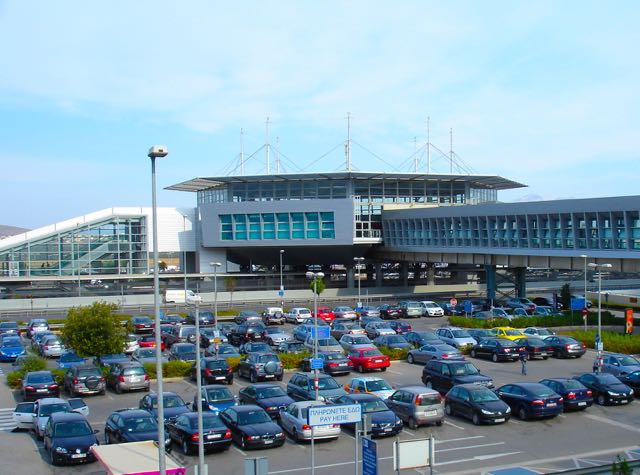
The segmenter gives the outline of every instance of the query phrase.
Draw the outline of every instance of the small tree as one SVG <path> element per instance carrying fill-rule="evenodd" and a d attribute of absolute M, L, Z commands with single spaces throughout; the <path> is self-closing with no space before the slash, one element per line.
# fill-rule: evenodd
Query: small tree
<path fill-rule="evenodd" d="M 314 292 L 319 296 L 325 289 L 325 285 L 323 279 L 319 278 L 315 278 L 310 281 L 310 289 Z"/>
<path fill-rule="evenodd" d="M 225 276 L 224 281 L 226 289 L 230 292 L 230 308 L 234 307 L 233 306 L 233 293 L 236 287 L 236 278 L 232 276 Z"/>
<path fill-rule="evenodd" d="M 564 309 L 570 309 L 571 307 L 571 292 L 570 285 L 569 283 L 565 283 L 561 288 L 560 299 Z"/>
<path fill-rule="evenodd" d="M 102 302 L 96 302 L 91 305 L 71 308 L 68 312 L 66 321 L 61 333 L 65 344 L 75 350 L 79 356 L 91 356 L 118 353 L 122 352 L 125 344 L 126 334 L 126 329 L 120 325 L 119 318 L 112 315 L 115 305 Z"/>
<path fill-rule="evenodd" d="M 167 267 L 167 265 L 165 261 L 160 261 L 158 264 L 159 271 L 162 272 L 166 271 Z"/>

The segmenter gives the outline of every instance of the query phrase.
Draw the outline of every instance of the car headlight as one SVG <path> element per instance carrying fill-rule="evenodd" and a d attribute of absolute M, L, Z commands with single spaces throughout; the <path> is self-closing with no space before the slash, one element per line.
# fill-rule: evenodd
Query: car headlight
<path fill-rule="evenodd" d="M 608 391 L 607 391 L 610 396 L 619 396 L 620 394 L 616 392 Z"/>
<path fill-rule="evenodd" d="M 320 395 L 318 395 L 318 400 L 323 402 L 327 402 L 327 400 L 324 396 Z"/>
<path fill-rule="evenodd" d="M 68 450 L 66 448 L 62 447 L 56 447 L 55 450 L 58 453 L 63 454 L 67 454 L 68 452 Z"/>
<path fill-rule="evenodd" d="M 171 441 L 171 440 L 169 437 L 165 439 L 165 445 L 170 445 Z"/>
<path fill-rule="evenodd" d="M 487 415 L 492 415 L 493 413 L 492 411 L 484 410 L 486 409 L 481 409 L 481 413 Z"/>
<path fill-rule="evenodd" d="M 260 436 L 256 436 L 258 435 L 254 436 L 247 436 L 246 439 L 249 440 L 256 440 L 260 439 Z"/>
<path fill-rule="evenodd" d="M 509 407 L 508 406 L 505 412 L 507 414 L 511 413 L 511 408 Z"/>
<path fill-rule="evenodd" d="M 267 406 L 266 411 L 277 411 L 278 409 L 278 407 L 276 406 L 270 406 L 272 407 L 268 407 Z"/>
<path fill-rule="evenodd" d="M 282 432 L 278 432 L 280 433 L 276 433 L 276 437 L 283 437 L 284 435 L 284 433 Z"/>

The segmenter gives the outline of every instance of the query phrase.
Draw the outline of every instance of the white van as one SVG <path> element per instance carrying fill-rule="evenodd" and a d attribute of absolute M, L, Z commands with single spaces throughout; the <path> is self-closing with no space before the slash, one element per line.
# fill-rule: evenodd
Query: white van
<path fill-rule="evenodd" d="M 189 304 L 202 303 L 202 297 L 191 290 L 187 290 L 181 289 L 180 290 L 174 289 L 167 289 L 165 295 L 165 303 Z"/>

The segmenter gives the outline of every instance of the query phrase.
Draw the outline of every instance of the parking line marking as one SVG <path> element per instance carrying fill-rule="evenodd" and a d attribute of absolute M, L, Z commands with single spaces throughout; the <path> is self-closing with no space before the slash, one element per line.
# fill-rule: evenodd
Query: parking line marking
<path fill-rule="evenodd" d="M 403 375 L 403 373 L 394 371 L 389 369 L 387 369 L 387 372 L 398 375 Z"/>
<path fill-rule="evenodd" d="M 235 446 L 232 446 L 233 450 L 234 449 L 241 454 L 246 457 L 247 455 L 247 453 L 246 453 Z"/>
<path fill-rule="evenodd" d="M 446 424 L 461 430 L 466 430 L 465 428 L 452 423 L 446 420 L 444 420 L 444 424 Z"/>
<path fill-rule="evenodd" d="M 473 439 L 483 438 L 486 436 L 479 435 L 477 436 L 471 436 L 458 438 L 450 439 L 435 439 L 435 443 L 437 444 L 455 442 Z"/>
<path fill-rule="evenodd" d="M 605 423 L 616 426 L 620 428 L 628 430 L 634 432 L 640 432 L 640 428 L 619 422 L 608 418 L 590 414 L 584 414 L 584 417 L 597 421 Z"/>
<path fill-rule="evenodd" d="M 472 446 L 456 447 L 445 449 L 439 449 L 441 450 L 436 449 L 436 453 L 444 452 L 448 452 L 457 450 L 461 450 L 479 448 L 493 446 L 499 445 L 503 445 L 506 443 L 504 442 L 495 442 L 497 443 L 492 443 L 473 445 Z"/>
<path fill-rule="evenodd" d="M 415 437 L 415 433 L 412 433 L 411 431 L 404 429 L 403 428 L 403 432 L 413 437 Z"/>

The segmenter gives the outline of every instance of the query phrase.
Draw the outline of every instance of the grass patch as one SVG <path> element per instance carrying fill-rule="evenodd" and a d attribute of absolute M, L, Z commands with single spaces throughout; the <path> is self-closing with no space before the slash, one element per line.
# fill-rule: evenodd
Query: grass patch
<path fill-rule="evenodd" d="M 640 354 L 640 335 L 625 335 L 618 333 L 603 331 L 602 336 L 603 344 L 606 351 L 629 354 Z M 572 337 L 579 341 L 583 342 L 588 347 L 595 348 L 595 339 L 597 332 L 596 330 L 583 331 L 582 329 L 573 331 L 561 332 L 564 334 Z"/>
<path fill-rule="evenodd" d="M 480 320 L 468 317 L 458 316 L 450 316 L 448 320 L 451 325 L 467 328 L 491 328 L 501 326 L 507 326 L 515 328 L 525 328 L 531 326 L 553 327 L 562 326 L 580 326 L 585 325 L 580 312 L 566 312 L 562 315 L 554 316 L 541 316 L 521 317 L 515 318 L 510 321 L 503 318 L 498 318 L 491 320 Z M 602 325 L 613 326 L 624 326 L 624 319 L 615 317 L 611 312 L 602 311 Z M 597 325 L 597 312 L 589 312 L 587 319 L 587 325 Z"/>
<path fill-rule="evenodd" d="M 392 360 L 406 360 L 409 350 L 407 349 L 393 349 L 385 347 L 380 347 L 379 349 L 381 353 L 387 356 Z"/>

